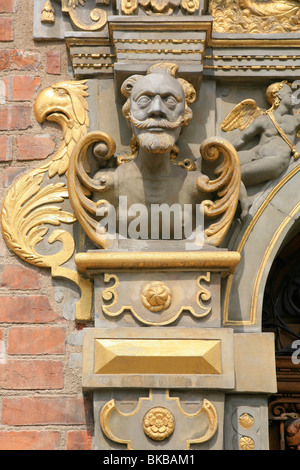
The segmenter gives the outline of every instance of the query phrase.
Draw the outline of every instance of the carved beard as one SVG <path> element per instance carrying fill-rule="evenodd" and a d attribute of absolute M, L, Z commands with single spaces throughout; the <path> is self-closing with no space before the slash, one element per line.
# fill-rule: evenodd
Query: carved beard
<path fill-rule="evenodd" d="M 135 132 L 135 136 L 140 147 L 148 152 L 157 153 L 164 153 L 170 151 L 175 145 L 177 138 L 177 132 L 182 124 L 183 120 L 181 115 L 178 120 L 171 122 L 165 119 L 158 119 L 150 118 L 144 121 L 140 121 L 134 118 L 130 112 L 129 119 L 135 129 L 140 132 Z M 167 132 L 155 131 L 150 131 L 148 130 L 155 127 L 165 129 Z"/>
<path fill-rule="evenodd" d="M 138 143 L 140 147 L 148 152 L 157 153 L 164 153 L 170 151 L 174 146 L 176 141 L 175 136 L 171 135 L 167 133 L 156 132 L 148 132 L 146 131 L 136 136 Z"/>

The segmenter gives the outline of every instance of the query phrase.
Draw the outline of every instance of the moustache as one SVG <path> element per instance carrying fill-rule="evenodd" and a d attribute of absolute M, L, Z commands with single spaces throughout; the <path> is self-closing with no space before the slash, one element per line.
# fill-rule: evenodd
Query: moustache
<path fill-rule="evenodd" d="M 141 121 L 133 117 L 131 113 L 130 112 L 128 118 L 132 125 L 138 129 L 147 130 L 147 129 L 156 128 L 168 130 L 172 130 L 177 129 L 181 124 L 182 126 L 183 119 L 181 115 L 176 121 L 170 121 L 164 118 L 160 119 L 150 118 L 144 119 L 146 120 Z"/>

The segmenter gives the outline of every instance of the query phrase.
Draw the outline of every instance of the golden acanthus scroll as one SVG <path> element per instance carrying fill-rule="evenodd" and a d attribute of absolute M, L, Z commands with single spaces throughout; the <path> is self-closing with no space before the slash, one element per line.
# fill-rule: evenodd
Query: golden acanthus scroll
<path fill-rule="evenodd" d="M 50 255 L 38 253 L 36 246 L 43 241 L 49 230 L 49 226 L 60 226 L 64 224 L 72 225 L 76 222 L 76 218 L 72 212 L 63 210 L 63 205 L 68 197 L 66 183 L 61 181 L 67 171 L 71 154 L 77 142 L 86 132 L 89 124 L 88 107 L 85 99 L 88 95 L 86 81 L 65 81 L 51 86 L 42 91 L 35 102 L 35 118 L 41 123 L 45 120 L 56 122 L 63 128 L 63 142 L 54 157 L 44 165 L 19 177 L 7 193 L 1 210 L 1 221 L 3 236 L 9 248 L 25 261 L 35 266 L 51 268 L 52 277 L 63 277 L 71 280 L 80 288 L 82 296 L 76 307 L 76 319 L 81 320 L 87 319 L 86 312 L 90 312 L 92 295 L 91 283 L 76 271 L 62 266 L 73 256 L 75 249 L 75 243 L 72 235 L 65 229 L 56 229 L 50 235 L 47 242 L 52 243 L 59 241 L 62 245 L 62 249 L 56 253 Z M 50 182 L 56 175 L 58 182 Z"/>

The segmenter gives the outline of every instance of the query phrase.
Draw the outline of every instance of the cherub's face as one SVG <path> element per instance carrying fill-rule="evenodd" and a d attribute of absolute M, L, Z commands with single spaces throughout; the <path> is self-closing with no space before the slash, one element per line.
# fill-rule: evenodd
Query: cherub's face
<path fill-rule="evenodd" d="M 182 125 L 182 119 L 185 108 L 185 98 L 184 91 L 180 83 L 175 78 L 163 73 L 161 74 L 149 74 L 137 81 L 133 87 L 130 98 L 130 113 L 129 118 L 133 132 L 141 147 L 154 153 L 159 153 L 169 151 L 174 145 L 181 131 Z"/>
<path fill-rule="evenodd" d="M 284 84 L 282 88 L 278 91 L 278 94 L 277 94 L 280 100 L 280 103 L 285 106 L 288 110 L 292 109 L 293 105 L 292 93 L 293 93 L 291 88 L 288 85 Z"/>

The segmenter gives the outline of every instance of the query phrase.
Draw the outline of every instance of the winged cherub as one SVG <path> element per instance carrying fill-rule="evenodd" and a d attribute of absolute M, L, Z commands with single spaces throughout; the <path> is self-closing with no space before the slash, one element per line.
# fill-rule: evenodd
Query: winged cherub
<path fill-rule="evenodd" d="M 300 127 L 300 114 L 293 115 L 293 103 L 292 90 L 286 81 L 271 84 L 266 91 L 266 98 L 271 108 L 265 111 L 258 107 L 254 99 L 245 99 L 233 109 L 222 122 L 221 129 L 226 132 L 237 129 L 241 131 L 233 144 L 237 151 L 245 150 L 245 145 L 256 137 L 259 139 L 258 144 L 251 149 L 239 154 L 241 162 L 241 176 L 242 182 L 240 196 L 242 211 L 241 217 L 244 218 L 248 211 L 249 205 L 246 188 L 269 181 L 278 177 L 288 166 L 292 155 L 296 160 L 300 155 L 296 152 L 295 143 Z"/>

